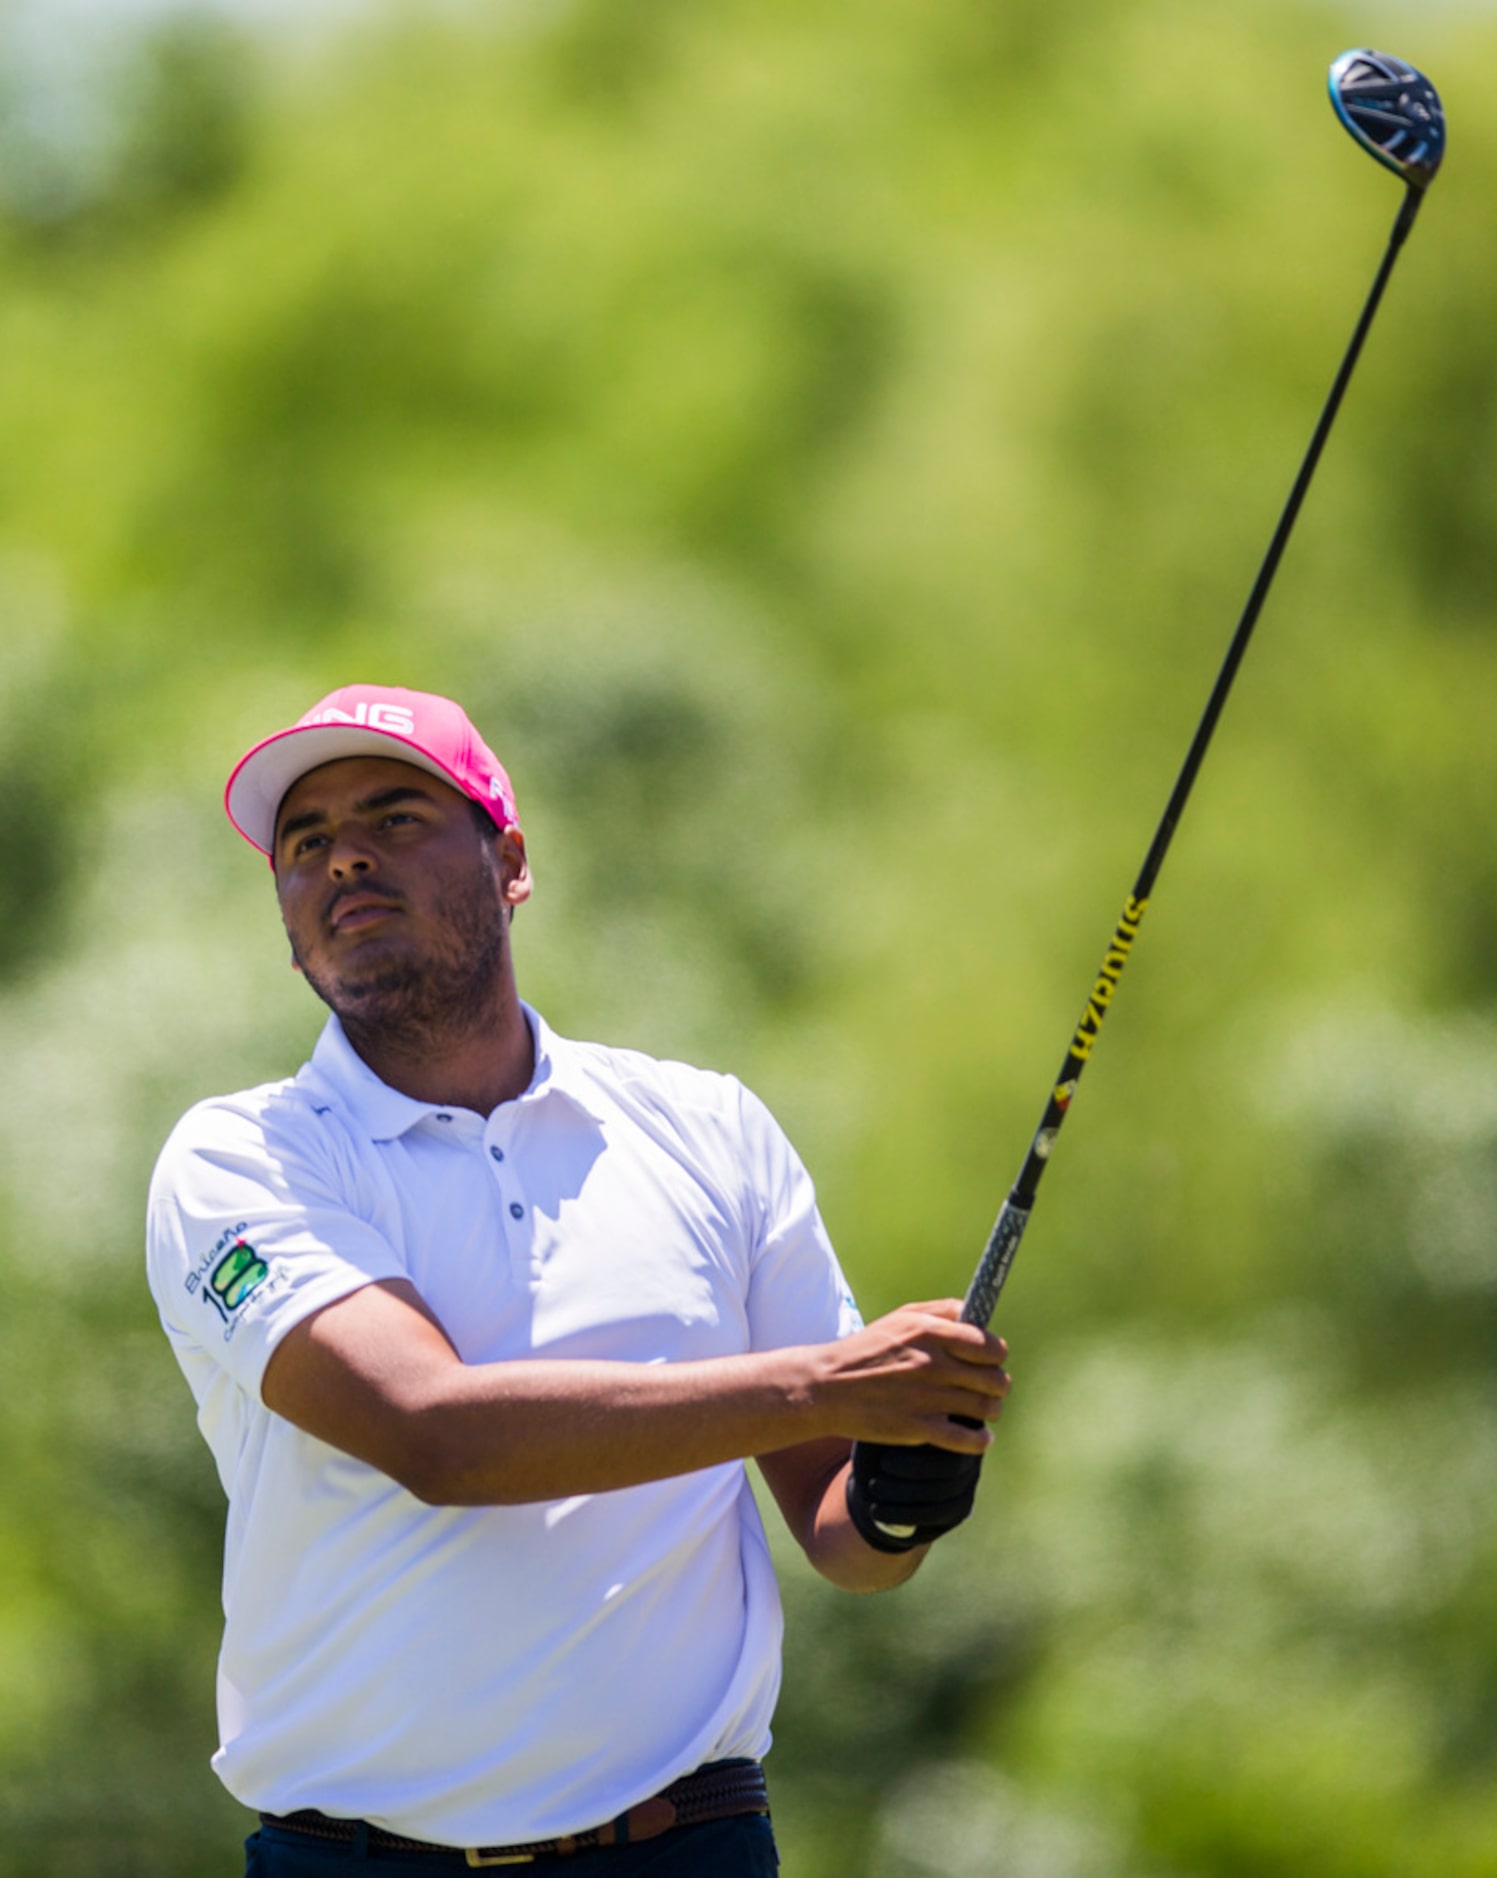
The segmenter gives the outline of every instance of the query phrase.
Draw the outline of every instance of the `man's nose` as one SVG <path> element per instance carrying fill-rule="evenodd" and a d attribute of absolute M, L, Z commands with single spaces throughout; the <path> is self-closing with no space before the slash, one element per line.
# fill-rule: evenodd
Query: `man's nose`
<path fill-rule="evenodd" d="M 331 878 L 341 880 L 358 877 L 374 871 L 378 861 L 372 846 L 357 827 L 337 830 L 330 843 L 328 853 L 328 867 Z"/>

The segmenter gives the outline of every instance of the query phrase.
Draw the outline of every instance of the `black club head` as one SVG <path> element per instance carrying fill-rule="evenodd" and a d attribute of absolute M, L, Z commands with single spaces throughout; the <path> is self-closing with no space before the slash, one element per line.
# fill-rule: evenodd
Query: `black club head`
<path fill-rule="evenodd" d="M 1445 145 L 1445 114 L 1435 87 L 1416 69 L 1387 54 L 1368 49 L 1356 49 L 1343 53 L 1330 67 L 1329 90 L 1336 112 L 1352 136 L 1376 158 L 1419 191 L 1428 187 L 1440 165 Z"/>

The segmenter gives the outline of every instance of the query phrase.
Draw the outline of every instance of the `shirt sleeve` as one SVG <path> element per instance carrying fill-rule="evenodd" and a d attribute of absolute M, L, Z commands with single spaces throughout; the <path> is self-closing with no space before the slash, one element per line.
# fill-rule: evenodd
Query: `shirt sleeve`
<path fill-rule="evenodd" d="M 407 1276 L 396 1250 L 374 1223 L 378 1199 L 366 1188 L 337 1117 L 282 1089 L 263 1103 L 244 1096 L 201 1104 L 179 1122 L 155 1168 L 148 1205 L 147 1264 L 151 1288 L 168 1337 L 200 1401 L 214 1372 L 222 1372 L 255 1399 L 272 1350 L 298 1321 L 370 1282 Z"/>
<path fill-rule="evenodd" d="M 764 1104 L 747 1089 L 740 1089 L 743 1142 L 758 1216 L 750 1267 L 748 1308 L 751 1348 L 757 1351 L 839 1340 L 863 1326 L 861 1316 L 821 1218 L 811 1177 L 790 1142 Z"/>

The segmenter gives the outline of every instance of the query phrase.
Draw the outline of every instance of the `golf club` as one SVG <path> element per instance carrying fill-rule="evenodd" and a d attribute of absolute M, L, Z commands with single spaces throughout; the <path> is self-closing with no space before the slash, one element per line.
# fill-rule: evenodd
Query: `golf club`
<path fill-rule="evenodd" d="M 965 1299 L 963 1321 L 985 1326 L 990 1320 L 1020 1242 L 1057 1137 L 1113 999 L 1156 882 L 1281 559 L 1394 264 L 1444 152 L 1445 120 L 1438 94 L 1425 76 L 1398 59 L 1365 48 L 1344 52 L 1329 68 L 1329 92 L 1337 114 L 1355 139 L 1407 182 L 1406 192 L 1376 276 L 1163 815 L 1103 959 L 1030 1148 L 996 1222 Z"/>
<path fill-rule="evenodd" d="M 1436 90 L 1418 70 L 1382 52 L 1357 48 L 1340 55 L 1329 68 L 1331 104 L 1350 133 L 1373 157 L 1405 179 L 1406 191 L 1382 261 L 1153 840 L 1111 938 L 1030 1147 L 996 1221 L 965 1298 L 961 1319 L 985 1327 L 990 1321 L 1028 1223 L 1043 1176 L 1127 964 L 1157 880 L 1395 262 L 1444 153 L 1445 116 Z M 890 1537 L 908 1541 L 915 1527 L 879 1520 L 875 1504 L 873 1522 Z M 933 1475 L 948 1467 L 951 1456 L 929 1449 Z M 900 1468 L 910 1472 L 910 1453 L 904 1455 Z"/>

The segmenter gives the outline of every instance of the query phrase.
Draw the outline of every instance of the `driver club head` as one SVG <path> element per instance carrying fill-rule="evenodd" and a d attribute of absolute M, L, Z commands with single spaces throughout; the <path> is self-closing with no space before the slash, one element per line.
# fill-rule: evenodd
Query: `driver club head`
<path fill-rule="evenodd" d="M 1363 48 L 1345 51 L 1329 68 L 1329 92 L 1334 108 L 1348 131 L 1369 153 L 1419 191 L 1426 190 L 1440 166 L 1445 146 L 1445 114 L 1435 87 L 1418 70 L 1385 53 Z"/>

